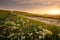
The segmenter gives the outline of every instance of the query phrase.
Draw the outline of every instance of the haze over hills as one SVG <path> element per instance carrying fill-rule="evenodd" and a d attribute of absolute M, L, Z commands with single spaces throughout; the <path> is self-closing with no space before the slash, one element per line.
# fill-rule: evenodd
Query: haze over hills
<path fill-rule="evenodd" d="M 39 13 L 41 14 L 36 14 L 25 12 L 25 13 L 21 11 L 12 11 L 15 13 L 22 15 L 30 16 L 35 17 L 40 17 L 51 18 L 56 19 L 60 19 L 60 15 L 53 15 L 45 14 Z"/>
<path fill-rule="evenodd" d="M 27 12 L 19 11 L 12 11 L 15 13 L 22 15 L 35 17 L 40 17 L 51 18 L 56 19 L 60 19 L 60 15 L 55 15 L 43 14 L 42 13 L 38 14 L 31 13 Z M 2 11 L 1 9 L 0 11 Z M 6 9 L 5 11 L 7 11 Z"/>

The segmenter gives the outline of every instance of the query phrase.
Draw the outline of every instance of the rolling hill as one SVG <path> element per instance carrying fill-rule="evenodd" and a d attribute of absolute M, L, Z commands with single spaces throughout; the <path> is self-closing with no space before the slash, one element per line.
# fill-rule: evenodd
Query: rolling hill
<path fill-rule="evenodd" d="M 25 14 L 25 12 L 19 12 L 21 14 L 17 15 L 17 13 L 15 14 L 12 10 L 12 13 L 10 11 L 0 10 L 0 14 L 1 15 L 0 18 L 2 18 L 0 19 L 0 38 L 1 40 L 4 40 L 4 37 L 5 39 L 10 39 L 11 40 L 17 39 L 17 40 L 20 39 L 20 36 L 25 36 L 25 38 L 28 33 L 32 33 L 32 35 L 37 34 L 37 35 L 40 34 L 41 37 L 41 34 L 40 33 L 42 32 L 42 35 L 44 35 L 44 36 L 42 36 L 42 37 L 45 37 L 44 40 L 45 40 L 46 37 L 45 36 L 47 35 L 47 40 L 50 38 L 50 40 L 53 40 L 56 39 L 56 36 L 60 33 L 60 26 L 56 26 L 56 25 L 49 25 L 49 24 L 45 24 L 46 23 L 40 22 L 40 21 L 36 21 L 37 20 L 29 19 L 29 18 L 24 17 L 26 15 L 27 16 L 28 15 L 28 16 L 31 16 L 32 14 L 28 14 L 29 13 Z M 60 37 L 58 38 L 57 39 L 59 39 Z M 23 15 L 22 17 L 21 15 Z M 31 38 L 28 36 L 28 37 Z M 22 14 L 22 13 L 24 13 Z M 23 33 L 21 34 L 21 33 Z M 25 34 L 27 34 L 25 35 Z M 53 34 L 55 34 L 53 35 Z M 34 15 L 35 16 L 35 15 Z M 45 34 L 45 35 L 44 34 Z M 51 35 L 52 34 L 52 35 Z M 49 35 L 50 35 L 50 36 Z M 51 37 L 51 38 L 50 37 Z"/>
<path fill-rule="evenodd" d="M 36 14 L 30 13 L 19 11 L 13 11 L 13 12 L 18 14 L 21 15 L 33 17 L 42 17 L 54 19 L 60 19 L 60 15 L 53 15 L 43 14 L 39 13 L 41 14 Z"/>

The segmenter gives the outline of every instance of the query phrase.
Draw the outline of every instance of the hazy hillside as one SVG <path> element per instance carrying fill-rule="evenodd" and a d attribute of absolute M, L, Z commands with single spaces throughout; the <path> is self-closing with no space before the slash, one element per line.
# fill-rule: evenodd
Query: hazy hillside
<path fill-rule="evenodd" d="M 15 13 L 22 15 L 34 17 L 42 17 L 54 19 L 60 19 L 60 15 L 53 15 L 43 14 L 39 13 L 41 14 L 36 14 L 24 12 L 18 11 L 12 11 Z"/>
<path fill-rule="evenodd" d="M 37 38 L 39 40 L 39 38 L 37 38 L 37 37 L 42 36 L 42 37 L 40 38 L 42 40 L 41 38 L 43 38 L 44 40 L 48 40 L 48 39 L 50 40 L 53 40 L 56 39 L 56 36 L 58 36 L 58 38 L 57 39 L 59 39 L 60 37 L 59 37 L 60 35 L 59 34 L 60 34 L 60 27 L 59 26 L 55 26 L 55 25 L 49 25 L 39 21 L 36 21 L 36 20 L 32 20 L 33 19 L 25 18 L 25 17 L 18 15 L 14 13 L 11 13 L 10 11 L 0 11 L 0 15 L 2 15 L 2 16 L 0 16 L 2 18 L 0 19 L 0 38 L 2 40 L 6 39 L 6 40 L 18 40 L 19 39 L 20 40 L 20 39 L 23 36 L 23 37 L 28 37 L 28 38 L 24 38 L 24 40 L 26 40 L 26 39 L 35 40 L 35 38 Z M 35 34 L 37 37 L 35 37 Z M 30 34 L 31 34 L 31 37 Z M 29 38 L 32 37 L 32 38 Z M 2 17 L 2 16 L 4 16 Z M 1 19 L 3 19 L 1 20 Z M 46 39 L 46 38 L 48 38 Z M 24 13 L 24 12 L 23 13 Z M 22 14 L 22 13 L 21 14 Z M 2 15 L 3 14 L 3 15 Z M 34 36 L 33 36 L 34 35 Z M 23 39 L 23 38 L 22 38 Z M 50 39 L 49 39 L 50 38 Z"/>

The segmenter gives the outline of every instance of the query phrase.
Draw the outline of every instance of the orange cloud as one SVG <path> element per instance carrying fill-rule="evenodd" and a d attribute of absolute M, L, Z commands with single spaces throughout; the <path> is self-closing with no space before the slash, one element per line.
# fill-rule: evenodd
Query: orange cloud
<path fill-rule="evenodd" d="M 60 0 L 13 0 L 19 4 L 30 4 L 34 5 L 39 4 L 37 5 L 41 4 L 41 6 L 60 6 Z"/>

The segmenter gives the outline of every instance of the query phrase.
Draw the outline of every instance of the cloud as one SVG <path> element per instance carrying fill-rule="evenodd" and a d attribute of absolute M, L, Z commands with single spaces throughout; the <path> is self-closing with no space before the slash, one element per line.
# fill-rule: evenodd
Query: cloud
<path fill-rule="evenodd" d="M 50 2 L 60 1 L 60 0 L 13 0 L 19 3 L 40 3 L 38 2 L 43 3 L 52 3 Z"/>
<path fill-rule="evenodd" d="M 60 6 L 60 0 L 0 0 L 0 9 L 2 7 L 3 8 L 7 8 L 16 9 L 20 9 L 27 10 L 25 9 L 29 10 L 32 10 L 37 9 L 35 10 L 42 9 L 43 9 L 54 6 Z"/>
<path fill-rule="evenodd" d="M 28 2 L 28 4 L 37 2 L 37 0 L 14 0 L 15 2 L 23 4 L 27 4 Z"/>
<path fill-rule="evenodd" d="M 14 6 L 15 5 L 20 6 L 18 5 L 25 6 L 23 5 L 28 6 L 30 6 L 28 5 L 33 6 L 45 6 L 58 5 L 59 7 L 60 3 L 60 0 L 0 0 L 0 5 L 9 5 Z"/>
<path fill-rule="evenodd" d="M 59 5 L 60 5 L 60 0 L 13 0 L 19 4 L 28 4 L 39 5 L 45 5 L 43 6 L 49 5 L 47 6 L 52 5 L 56 5 L 54 4 Z"/>

